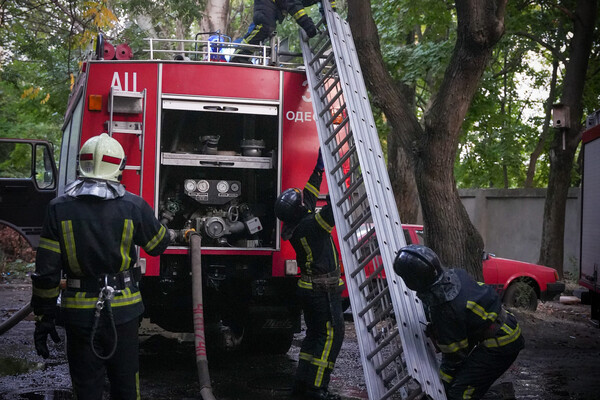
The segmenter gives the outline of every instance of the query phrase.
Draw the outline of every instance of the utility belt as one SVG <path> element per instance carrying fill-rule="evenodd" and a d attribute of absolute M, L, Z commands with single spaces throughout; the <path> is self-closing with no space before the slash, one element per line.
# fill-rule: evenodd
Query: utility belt
<path fill-rule="evenodd" d="M 96 278 L 91 277 L 75 278 L 67 278 L 67 290 L 87 292 L 98 292 L 106 286 L 110 286 L 115 290 L 123 290 L 129 287 L 135 287 L 141 278 L 141 270 L 138 266 L 127 270 L 112 274 L 103 274 Z"/>
<path fill-rule="evenodd" d="M 312 283 L 313 290 L 318 291 L 333 291 L 339 287 L 339 283 L 340 275 L 338 270 L 326 274 L 312 275 L 302 274 L 300 279 L 305 282 Z"/>

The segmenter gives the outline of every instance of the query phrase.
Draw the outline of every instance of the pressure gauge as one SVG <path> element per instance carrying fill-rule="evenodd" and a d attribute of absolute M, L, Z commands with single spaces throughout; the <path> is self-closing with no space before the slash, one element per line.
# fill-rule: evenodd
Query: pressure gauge
<path fill-rule="evenodd" d="M 193 180 L 189 179 L 184 181 L 184 186 L 186 191 L 189 192 L 193 192 L 195 189 L 196 191 L 196 182 Z"/>
<path fill-rule="evenodd" d="M 205 180 L 201 180 L 197 182 L 197 188 L 200 192 L 204 193 L 208 191 L 210 186 L 209 182 Z"/>
<path fill-rule="evenodd" d="M 235 182 L 231 184 L 231 188 L 230 186 L 232 192 L 238 192 L 239 190 L 239 184 L 236 182 Z"/>
<path fill-rule="evenodd" d="M 229 183 L 226 181 L 219 181 L 216 187 L 218 192 L 221 193 L 226 193 L 229 189 Z"/>

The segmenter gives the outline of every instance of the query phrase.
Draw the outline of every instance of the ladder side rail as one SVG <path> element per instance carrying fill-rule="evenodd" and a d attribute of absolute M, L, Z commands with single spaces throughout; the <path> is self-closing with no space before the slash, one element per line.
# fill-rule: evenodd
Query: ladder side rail
<path fill-rule="evenodd" d="M 333 51 L 337 58 L 338 73 L 341 81 L 349 114 L 357 118 L 350 118 L 350 125 L 355 137 L 357 152 L 365 182 L 379 244 L 384 246 L 381 250 L 387 282 L 392 294 L 391 298 L 398 322 L 402 321 L 403 328 L 401 334 L 409 367 L 416 378 L 423 386 L 423 390 L 435 398 L 445 398 L 443 387 L 437 371 L 437 361 L 427 340 L 424 336 L 422 322 L 426 321 L 421 303 L 416 297 L 414 293 L 406 288 L 403 281 L 395 276 L 392 266 L 396 252 L 406 244 L 402 233 L 402 228 L 382 152 L 356 51 L 348 23 L 342 20 L 338 14 L 333 12 L 329 3 L 324 1 L 328 26 L 334 29 L 336 34 L 330 35 Z"/>

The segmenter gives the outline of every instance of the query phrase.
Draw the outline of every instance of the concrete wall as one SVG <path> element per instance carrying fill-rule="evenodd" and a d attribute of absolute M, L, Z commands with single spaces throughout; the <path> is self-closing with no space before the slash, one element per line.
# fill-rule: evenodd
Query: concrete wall
<path fill-rule="evenodd" d="M 528 262 L 537 263 L 539 256 L 546 189 L 460 189 L 459 193 L 463 203 L 472 221 L 482 236 L 485 244 L 485 250 L 501 257 L 514 259 Z M 564 252 L 564 271 L 578 276 L 579 266 L 580 226 L 580 209 L 579 188 L 572 188 L 569 192 L 566 206 Z"/>

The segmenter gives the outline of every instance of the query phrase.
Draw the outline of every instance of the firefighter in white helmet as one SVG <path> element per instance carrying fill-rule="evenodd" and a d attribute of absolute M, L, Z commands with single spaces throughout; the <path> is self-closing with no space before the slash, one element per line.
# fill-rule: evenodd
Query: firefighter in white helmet
<path fill-rule="evenodd" d="M 144 309 L 138 283 L 141 273 L 136 265 L 137 257 L 135 245 L 141 246 L 149 255 L 160 255 L 170 242 L 169 232 L 155 217 L 152 208 L 140 197 L 127 192 L 120 181 L 125 164 L 125 153 L 117 140 L 104 133 L 86 141 L 79 153 L 79 178 L 67 186 L 64 194 L 51 201 L 48 207 L 37 253 L 35 271 L 33 275 L 32 307 L 37 320 L 34 336 L 36 351 L 44 358 L 50 357 L 47 342 L 48 334 L 57 343 L 60 339 L 55 328 L 55 321 L 58 317 L 64 324 L 67 338 L 67 354 L 74 393 L 78 400 L 102 400 L 105 376 L 109 377 L 111 398 L 127 400 L 139 399 L 138 326 Z M 67 277 L 66 289 L 62 292 L 60 308 L 56 306 L 63 274 Z"/>

